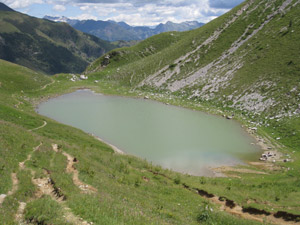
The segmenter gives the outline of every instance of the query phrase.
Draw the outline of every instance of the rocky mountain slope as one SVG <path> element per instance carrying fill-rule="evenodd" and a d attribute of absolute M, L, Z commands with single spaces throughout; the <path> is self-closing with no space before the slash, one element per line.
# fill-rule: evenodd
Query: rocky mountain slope
<path fill-rule="evenodd" d="M 104 40 L 111 41 L 117 41 L 121 40 L 125 41 L 138 40 L 143 40 L 152 36 L 163 32 L 172 31 L 186 31 L 198 28 L 205 24 L 194 21 L 190 21 L 179 23 L 168 22 L 164 24 L 162 23 L 153 28 L 145 26 L 130 26 L 124 22 L 106 21 L 97 20 L 99 21 L 91 20 L 75 20 L 69 19 L 65 17 L 57 17 L 45 16 L 44 19 L 46 19 L 58 22 L 65 22 L 69 24 L 76 29 L 86 33 L 94 35 Z"/>
<path fill-rule="evenodd" d="M 72 28 L 70 25 L 63 23 L 56 23 L 28 16 L 11 10 L 2 3 L 0 10 L 0 58 L 9 61 L 49 74 L 53 74 L 61 72 L 80 72 L 84 70 L 89 63 L 106 52 L 116 47 L 115 46 L 91 35 L 85 34 Z"/>
<path fill-rule="evenodd" d="M 300 0 L 248 0 L 226 14 L 196 30 L 190 31 L 180 35 L 174 32 L 156 36 L 132 48 L 119 49 L 107 54 L 94 62 L 87 71 L 89 73 L 97 71 L 101 76 L 128 86 L 156 92 L 168 92 L 197 103 L 210 103 L 225 108 L 237 110 L 248 116 L 254 114 L 264 116 L 268 119 L 296 116 L 300 114 L 300 62 L 299 51 L 300 45 L 299 41 L 300 35 Z M 157 48 L 157 44 L 170 39 L 175 41 L 161 49 Z"/>

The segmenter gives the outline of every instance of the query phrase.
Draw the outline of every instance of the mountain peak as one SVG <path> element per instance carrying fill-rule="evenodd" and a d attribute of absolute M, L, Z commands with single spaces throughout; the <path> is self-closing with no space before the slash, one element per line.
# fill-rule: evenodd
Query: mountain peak
<path fill-rule="evenodd" d="M 167 21 L 166 24 L 167 25 L 175 24 L 173 22 L 169 21 Z"/>
<path fill-rule="evenodd" d="M 62 16 L 63 17 L 47 16 L 47 15 L 42 18 L 44 19 L 56 22 L 64 22 L 70 24 L 72 26 L 78 22 L 79 22 L 79 20 L 73 19 L 69 19 L 68 17 Z"/>
<path fill-rule="evenodd" d="M 60 17 L 50 16 L 47 16 L 47 15 L 42 18 L 44 19 L 51 20 L 57 22 L 68 22 L 70 19 L 64 16 Z"/>

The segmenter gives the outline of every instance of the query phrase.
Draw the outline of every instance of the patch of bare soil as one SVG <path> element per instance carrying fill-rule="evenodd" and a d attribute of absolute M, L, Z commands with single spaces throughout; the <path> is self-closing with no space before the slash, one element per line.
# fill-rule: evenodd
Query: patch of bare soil
<path fill-rule="evenodd" d="M 42 178 L 34 178 L 35 173 L 36 172 L 30 169 L 31 170 L 32 178 L 32 182 L 37 188 L 34 199 L 31 200 L 33 200 L 38 199 L 45 195 L 47 195 L 57 202 L 62 205 L 64 217 L 68 223 L 71 223 L 77 225 L 89 225 L 94 224 L 83 220 L 83 219 L 73 214 L 70 208 L 67 207 L 65 202 L 66 198 L 62 193 L 60 189 L 56 187 L 55 183 L 51 178 L 47 176 L 49 174 L 45 173 L 46 177 Z M 20 202 L 18 210 L 15 217 L 18 224 L 26 224 L 26 221 L 24 221 L 24 212 L 27 203 L 23 202 Z M 31 157 L 32 153 L 30 153 L 25 161 L 19 163 L 20 169 L 25 169 L 25 162 L 31 159 Z M 36 148 L 35 146 L 34 151 L 37 151 L 40 147 L 43 144 L 41 142 Z M 58 151 L 58 146 L 56 145 L 52 145 L 54 151 Z"/>
<path fill-rule="evenodd" d="M 52 144 L 52 147 L 53 151 L 58 152 L 58 145 L 56 144 Z"/>
<path fill-rule="evenodd" d="M 18 224 L 26 224 L 26 222 L 24 220 L 24 211 L 26 207 L 27 203 L 25 202 L 19 202 L 19 206 L 17 212 L 15 216 L 15 220 L 16 220 Z M 19 162 L 19 167 L 21 170 L 25 170 L 25 163 L 31 159 L 32 153 L 32 151 L 23 162 Z M 41 147 L 42 143 L 42 141 L 39 145 L 33 148 L 33 152 L 38 150 Z M 31 170 L 31 174 L 34 174 L 33 170 L 32 172 Z"/>
<path fill-rule="evenodd" d="M 260 218 L 254 215 L 248 214 L 250 213 L 245 213 L 243 212 L 243 208 L 240 206 L 234 204 L 236 203 L 225 200 L 220 200 L 220 198 L 216 196 L 215 196 L 211 198 L 206 197 L 206 198 L 219 205 L 220 205 L 220 209 L 221 211 L 225 211 L 233 215 L 238 216 L 245 219 L 254 220 L 259 222 L 263 222 L 265 220 L 262 218 Z"/>
<path fill-rule="evenodd" d="M 35 196 L 36 198 L 40 198 L 44 195 L 48 195 L 52 197 L 52 199 L 53 199 L 59 202 L 61 202 L 66 199 L 65 198 L 63 194 L 62 195 L 60 191 L 57 187 L 56 189 L 53 182 L 50 178 L 35 178 L 37 179 L 32 179 L 33 184 L 35 184 L 38 188 L 37 193 L 36 191 Z"/>
<path fill-rule="evenodd" d="M 19 184 L 18 180 L 17 175 L 16 173 L 11 173 L 12 185 L 12 189 L 6 194 L 1 194 L 0 197 L 0 206 L 3 203 L 6 197 L 12 195 L 17 191 L 18 187 L 18 182 Z M 24 162 L 20 162 L 19 165 L 21 169 L 24 169 L 24 166 L 25 162 L 31 158 L 31 153 Z M 34 149 L 39 148 L 41 144 L 40 145 L 34 148 Z"/>
<path fill-rule="evenodd" d="M 279 215 L 279 212 L 275 213 L 271 213 L 264 210 L 257 209 L 252 207 L 244 207 L 240 206 L 233 201 L 228 199 L 225 197 L 219 197 L 213 194 L 211 194 L 203 190 L 192 188 L 191 188 L 187 186 L 184 187 L 190 190 L 196 190 L 199 195 L 219 205 L 220 205 L 220 209 L 221 211 L 225 211 L 233 215 L 235 215 L 245 219 L 254 220 L 260 222 L 262 222 L 267 221 L 272 223 L 273 224 L 283 225 L 284 224 L 288 225 L 295 224 L 300 224 L 300 215 L 294 215 L 289 213 L 283 212 Z"/>
<path fill-rule="evenodd" d="M 5 194 L 1 194 L 0 197 L 0 205 L 3 203 L 7 195 Z"/>
<path fill-rule="evenodd" d="M 12 189 L 10 191 L 9 190 L 7 194 L 1 194 L 0 197 L 0 206 L 3 203 L 6 197 L 12 195 L 17 191 L 18 187 L 18 183 L 17 174 L 15 173 L 11 173 L 12 185 Z"/>
<path fill-rule="evenodd" d="M 68 223 L 71 223 L 77 225 L 89 225 L 94 224 L 83 220 L 83 219 L 78 217 L 73 214 L 70 208 L 66 207 L 64 207 L 64 217 Z"/>
<path fill-rule="evenodd" d="M 27 203 L 23 202 L 19 202 L 19 205 L 16 216 L 15 217 L 15 218 L 19 225 L 26 224 L 26 222 L 24 220 L 24 211 L 26 207 Z"/>
<path fill-rule="evenodd" d="M 274 163 L 266 162 L 249 162 L 249 164 L 254 166 L 258 168 L 260 168 L 266 170 L 275 171 L 279 171 L 283 169 L 278 165 L 272 164 Z"/>
<path fill-rule="evenodd" d="M 17 191 L 18 187 L 18 182 L 17 175 L 16 173 L 12 173 L 11 176 L 13 185 L 12 186 L 12 191 L 11 189 L 8 193 L 8 195 L 12 195 L 13 194 Z"/>
<path fill-rule="evenodd" d="M 291 225 L 300 224 L 300 215 L 296 215 L 282 211 L 274 212 L 271 213 L 266 211 L 250 207 L 244 207 L 239 205 L 235 202 L 225 197 L 220 197 L 201 189 L 191 187 L 183 183 L 182 187 L 192 192 L 197 194 L 206 199 L 220 206 L 220 211 L 225 211 L 233 215 L 238 216 L 245 219 L 254 220 L 262 223 L 266 221 L 273 224 L 284 225 Z M 154 174 L 162 176 L 168 179 L 173 180 L 164 174 L 153 171 L 148 171 Z"/>
<path fill-rule="evenodd" d="M 86 184 L 79 179 L 79 173 L 77 169 L 75 168 L 74 164 L 79 162 L 78 161 L 75 157 L 74 157 L 67 153 L 62 151 L 62 154 L 67 157 L 67 162 L 68 160 L 66 171 L 73 174 L 73 180 L 74 184 L 78 187 L 85 193 L 94 193 L 98 190 L 90 185 Z M 58 145 L 56 144 L 52 144 L 52 147 L 55 152 L 58 152 Z"/>
<path fill-rule="evenodd" d="M 65 197 L 61 192 L 59 188 L 56 187 L 54 182 L 51 178 L 47 177 L 46 178 L 42 178 L 32 179 L 32 181 L 38 188 L 38 190 L 35 195 L 36 198 L 41 198 L 43 195 L 47 195 L 57 202 L 62 206 L 63 210 L 64 217 L 67 221 L 77 225 L 88 225 L 92 224 L 73 214 L 70 208 L 67 207 L 65 203 L 66 198 Z"/>

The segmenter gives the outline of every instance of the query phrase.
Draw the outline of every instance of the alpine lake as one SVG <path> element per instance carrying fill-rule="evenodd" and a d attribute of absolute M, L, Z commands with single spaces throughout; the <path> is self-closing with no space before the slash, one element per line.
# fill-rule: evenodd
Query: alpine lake
<path fill-rule="evenodd" d="M 201 112 L 164 104 L 156 101 L 114 96 L 108 96 L 94 93 L 90 90 L 79 90 L 72 93 L 63 95 L 49 100 L 40 104 L 37 109 L 38 113 L 53 119 L 59 122 L 75 127 L 92 134 L 123 151 L 125 153 L 139 157 L 160 166 L 180 172 L 198 176 L 213 176 L 217 175 L 210 169 L 216 167 L 225 166 L 242 165 L 249 161 L 256 160 L 262 152 L 257 146 L 252 144 L 256 141 L 243 130 L 240 124 L 235 121 Z"/>

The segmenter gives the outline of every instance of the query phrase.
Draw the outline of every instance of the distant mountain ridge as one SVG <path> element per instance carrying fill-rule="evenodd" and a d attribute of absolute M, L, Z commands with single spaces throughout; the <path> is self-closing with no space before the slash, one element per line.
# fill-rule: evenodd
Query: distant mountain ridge
<path fill-rule="evenodd" d="M 126 41 L 137 40 L 143 40 L 150 37 L 160 33 L 171 31 L 186 31 L 195 29 L 200 27 L 204 25 L 204 23 L 200 23 L 196 21 L 188 21 L 180 23 L 174 23 L 169 21 L 164 24 L 162 23 L 153 28 L 146 26 L 131 26 L 124 22 L 107 21 L 103 21 L 99 20 L 98 21 L 92 20 L 76 20 L 70 19 L 66 17 L 57 17 L 45 16 L 44 19 L 45 19 L 57 22 L 64 22 L 69 24 L 76 29 L 86 33 L 94 35 L 104 40 L 111 41 L 115 41 L 122 40 Z"/>
<path fill-rule="evenodd" d="M 72 25 L 76 24 L 79 20 L 73 20 L 68 18 L 64 16 L 60 17 L 46 16 L 45 15 L 43 19 L 45 19 L 56 22 L 64 22 L 69 24 Z"/>
<path fill-rule="evenodd" d="M 56 23 L 33 17 L 15 11 L 11 9 L 4 4 L 0 3 L 0 58 L 48 74 L 52 74 L 66 72 L 79 73 L 83 71 L 89 63 L 106 52 L 118 46 L 116 46 L 91 35 L 85 34 L 73 28 L 69 25 L 65 23 Z"/>

